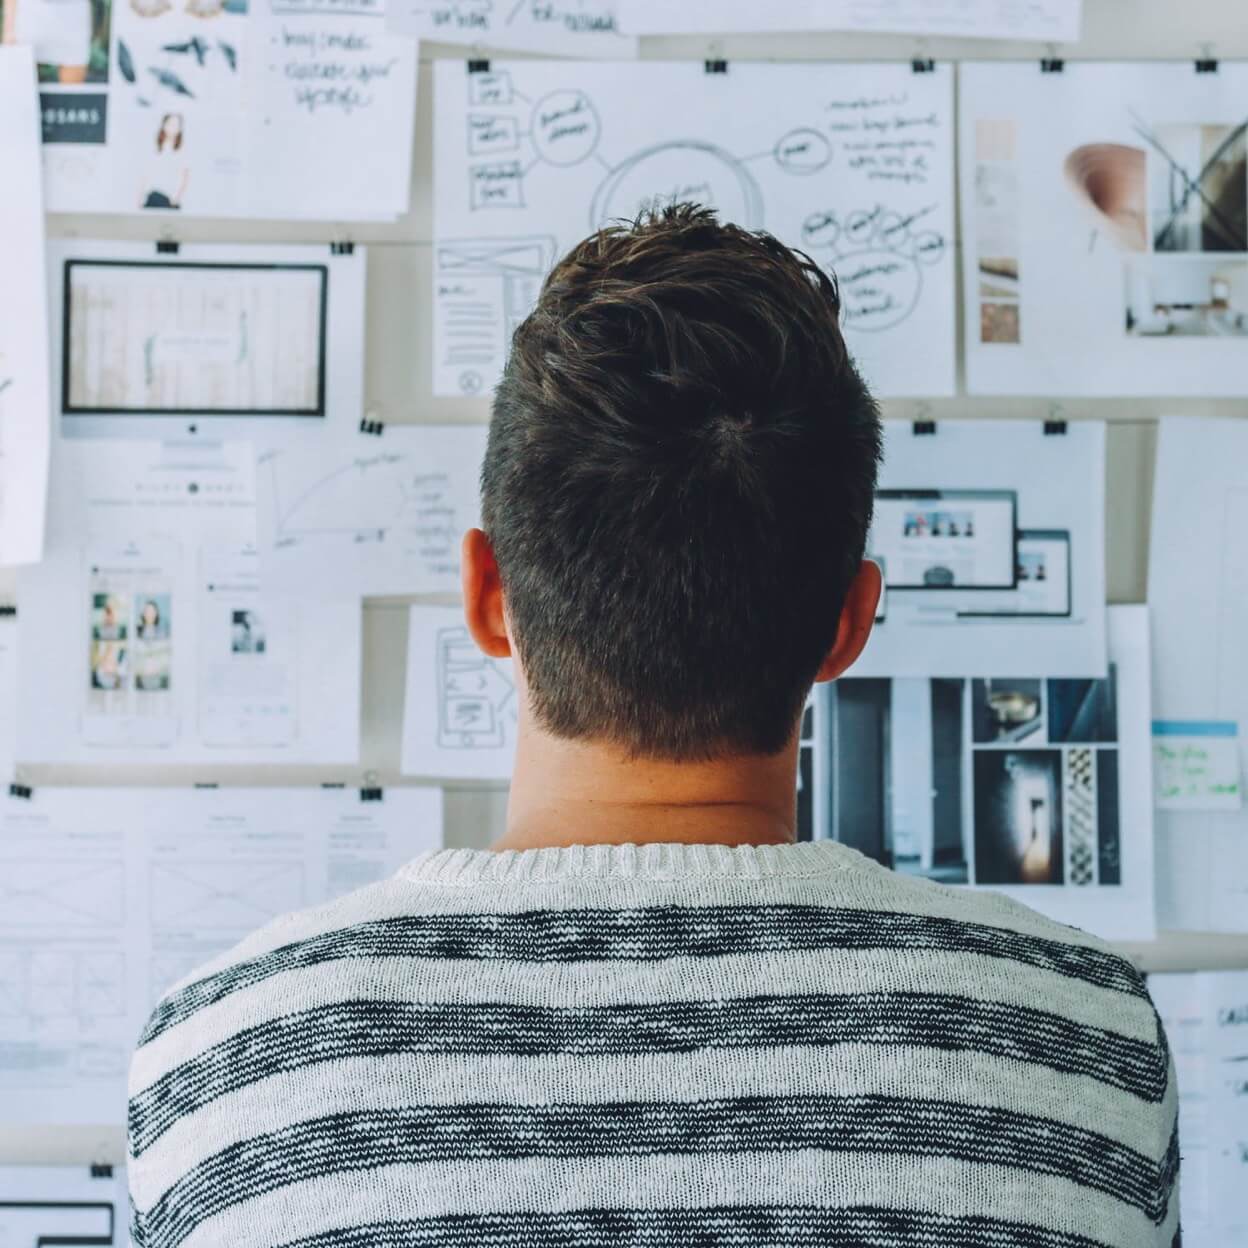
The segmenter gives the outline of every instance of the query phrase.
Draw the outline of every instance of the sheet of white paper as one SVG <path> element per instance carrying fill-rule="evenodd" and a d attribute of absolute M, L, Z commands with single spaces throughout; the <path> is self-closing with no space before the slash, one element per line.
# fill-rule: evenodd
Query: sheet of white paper
<path fill-rule="evenodd" d="M 1238 810 L 1242 807 L 1242 780 L 1238 726 L 1233 723 L 1207 723 L 1183 721 L 1156 721 L 1153 725 L 1155 788 L 1155 803 L 1158 810 L 1183 811 Z"/>
<path fill-rule="evenodd" d="M 1165 1027 L 1175 1061 L 1179 1091 L 1180 1191 L 1184 1248 L 1245 1248 L 1248 1244 L 1248 1202 L 1244 1198 L 1248 1161 L 1245 1151 L 1248 1127 L 1248 971 L 1149 974 L 1148 989 Z"/>
<path fill-rule="evenodd" d="M 621 26 L 632 34 L 656 34 L 830 30 L 895 32 L 954 37 L 1076 41 L 1080 36 L 1081 0 L 675 0 L 621 0 Z"/>
<path fill-rule="evenodd" d="M 1217 73 L 1198 74 L 1188 62 L 1067 63 L 1062 73 L 1041 73 L 1035 63 L 963 63 L 959 80 L 959 127 L 967 386 L 971 393 L 1063 395 L 1248 395 L 1248 226 L 1243 99 L 1248 91 L 1248 64 L 1222 62 Z"/>
<path fill-rule="evenodd" d="M 357 428 L 362 408 L 366 263 L 363 249 L 335 255 L 328 246 L 199 244 L 181 246 L 175 255 L 158 253 L 152 244 L 65 239 L 48 246 L 48 283 L 52 323 L 53 405 L 65 433 L 91 436 L 182 437 L 192 430 L 215 441 L 246 437 L 272 444 L 321 428 L 344 431 Z"/>
<path fill-rule="evenodd" d="M 701 63 L 494 62 L 489 72 L 467 72 L 459 61 L 435 65 L 435 236 L 434 316 L 435 394 L 488 393 L 499 377 L 513 331 L 530 309 L 551 264 L 592 230 L 652 206 L 691 200 L 717 209 L 722 219 L 769 232 L 804 250 L 839 277 L 847 343 L 876 393 L 886 395 L 952 395 L 955 383 L 953 278 L 952 73 L 947 65 L 922 75 L 901 64 L 732 64 L 726 74 L 707 73 Z"/>
<path fill-rule="evenodd" d="M 479 523 L 479 480 L 487 433 L 486 426 L 386 426 L 381 437 L 356 433 L 333 439 L 303 440 L 261 455 L 257 467 L 259 542 L 266 585 L 275 591 L 303 597 L 352 597 L 459 591 L 460 543 L 465 530 Z"/>
<path fill-rule="evenodd" d="M 353 763 L 359 758 L 361 615 L 358 601 L 297 602 L 269 592 L 261 580 L 255 533 L 254 454 L 246 443 L 188 450 L 172 444 L 73 441 L 58 443 L 48 553 L 42 564 L 23 570 L 19 582 L 19 636 L 28 639 L 18 690 L 21 761 L 50 763 Z"/>
<path fill-rule="evenodd" d="M 410 611 L 406 690 L 401 751 L 401 769 L 405 775 L 502 781 L 510 779 L 514 760 L 518 698 L 509 660 L 495 660 L 482 654 L 466 629 L 461 608 L 413 606 Z"/>
<path fill-rule="evenodd" d="M 1155 936 L 1148 621 L 1145 606 L 1109 608 L 1109 675 L 1104 679 L 1040 678 L 841 680 L 820 690 L 815 823 L 820 835 L 832 837 L 900 870 L 949 884 L 970 884 L 1010 895 L 1051 917 L 1111 939 L 1148 940 Z"/>
<path fill-rule="evenodd" d="M 385 32 L 385 0 L 263 0 L 249 6 L 210 0 L 173 5 L 166 0 L 138 0 L 104 9 L 105 21 L 93 25 L 84 0 L 21 0 L 18 12 L 80 11 L 88 16 L 80 47 L 45 48 L 43 55 L 91 60 L 82 83 L 64 75 L 42 89 L 46 192 L 49 211 L 138 213 L 175 220 L 186 216 L 305 217 L 327 220 L 392 219 L 408 209 L 417 68 L 415 44 Z"/>
<path fill-rule="evenodd" d="M 1248 528 L 1248 422 L 1173 417 L 1162 420 L 1157 451 L 1150 544 L 1149 595 L 1155 629 L 1154 682 L 1156 719 L 1174 721 L 1219 721 L 1248 725 L 1248 550 L 1243 537 Z M 1159 925 L 1165 928 L 1248 932 L 1248 809 L 1220 812 L 1158 812 Z"/>
<path fill-rule="evenodd" d="M 431 788 L 388 788 L 380 801 L 364 801 L 358 789 L 35 789 L 32 799 L 0 798 L 0 998 L 6 1002 L 5 1040 L 0 1049 L 0 1097 L 8 1124 L 119 1124 L 124 1122 L 126 1073 L 133 1044 L 158 997 L 192 971 L 281 913 L 314 905 L 387 876 L 418 852 L 442 844 L 441 790 Z"/>
<path fill-rule="evenodd" d="M 618 15 L 623 0 L 409 0 L 388 0 L 387 21 L 390 30 L 432 41 L 581 57 L 625 57 L 637 54 L 637 38 L 620 34 Z"/>
<path fill-rule="evenodd" d="M 123 1248 L 130 1244 L 129 1229 L 130 1208 L 124 1167 L 7 1164 L 0 1166 L 0 1245 L 4 1248 L 35 1248 L 55 1244 L 73 1248 L 84 1248 L 88 1245 L 113 1245 Z"/>
<path fill-rule="evenodd" d="M 884 614 L 852 676 L 993 676 L 1007 671 L 1017 676 L 1103 676 L 1106 668 L 1104 534 L 1105 427 L 1100 422 L 1071 422 L 1065 434 L 1046 434 L 1040 422 L 939 421 L 934 434 L 916 434 L 911 422 L 885 421 L 885 456 L 868 552 L 882 566 L 887 592 Z"/>
<path fill-rule="evenodd" d="M 0 566 L 37 561 L 42 554 L 50 436 L 47 323 L 47 311 L 41 262 L 44 244 L 43 209 L 39 169 L 39 127 L 34 64 L 28 47 L 0 47 L 0 165 L 10 192 L 0 196 L 0 378 Z"/>

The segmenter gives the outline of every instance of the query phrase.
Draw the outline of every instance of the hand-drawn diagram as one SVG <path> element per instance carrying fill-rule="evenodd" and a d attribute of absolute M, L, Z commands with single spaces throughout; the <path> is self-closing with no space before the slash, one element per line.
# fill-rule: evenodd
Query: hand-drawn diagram
<path fill-rule="evenodd" d="M 236 860 L 198 860 L 179 857 L 176 861 L 153 861 L 150 866 L 151 921 L 156 928 L 177 928 L 188 924 L 197 930 L 219 928 L 248 932 L 282 913 L 300 908 L 305 902 L 305 865 L 297 860 L 247 861 L 245 865 Z"/>
<path fill-rule="evenodd" d="M 845 329 L 875 388 L 889 394 L 953 392 L 951 89 L 946 73 L 912 74 L 908 67 L 872 66 L 870 78 L 850 67 L 815 67 L 779 78 L 768 65 L 736 66 L 724 75 L 682 65 L 614 65 L 587 72 L 583 66 L 510 63 L 467 75 L 450 63 L 437 67 L 435 330 L 437 394 L 474 393 L 489 388 L 498 376 L 514 329 L 530 308 L 555 257 L 587 233 L 678 203 L 691 202 L 716 210 L 721 220 L 769 232 L 806 252 L 838 279 Z M 677 122 L 667 101 L 681 99 Z"/>
<path fill-rule="evenodd" d="M 517 705 L 513 680 L 506 671 L 480 651 L 464 626 L 438 629 L 436 641 L 438 704 L 438 746 L 447 749 L 499 749 L 513 736 Z"/>
<path fill-rule="evenodd" d="M 124 865 L 120 859 L 90 858 L 79 861 L 63 859 L 9 859 L 0 875 L 0 927 L 47 925 L 68 928 L 87 926 L 119 926 L 124 920 Z"/>

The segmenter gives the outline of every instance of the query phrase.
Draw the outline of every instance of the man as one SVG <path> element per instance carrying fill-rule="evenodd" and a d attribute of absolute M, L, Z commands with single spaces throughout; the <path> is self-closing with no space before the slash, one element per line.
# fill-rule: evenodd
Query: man
<path fill-rule="evenodd" d="M 484 530 L 468 533 L 463 550 L 464 609 L 483 651 L 514 658 L 522 716 L 506 833 L 492 850 L 449 849 L 419 856 L 390 881 L 271 925 L 170 993 L 145 1030 L 132 1070 L 130 1141 L 136 1239 L 145 1248 L 391 1246 L 757 1245 L 1012 1248 L 1143 1248 L 1172 1244 L 1177 1226 L 1175 1091 L 1167 1044 L 1138 973 L 1100 942 L 1002 898 L 900 877 L 833 842 L 793 843 L 798 719 L 812 682 L 839 677 L 863 650 L 874 616 L 881 576 L 864 555 L 880 446 L 879 414 L 845 350 L 835 287 L 806 257 L 687 206 L 592 236 L 558 264 L 517 336 L 495 402 L 483 480 Z"/>

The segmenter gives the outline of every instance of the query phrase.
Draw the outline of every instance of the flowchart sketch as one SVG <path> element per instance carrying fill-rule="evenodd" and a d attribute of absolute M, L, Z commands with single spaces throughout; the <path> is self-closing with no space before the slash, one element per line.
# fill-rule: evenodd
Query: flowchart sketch
<path fill-rule="evenodd" d="M 430 41 L 576 57 L 627 57 L 637 54 L 637 38 L 621 34 L 619 14 L 625 0 L 387 0 L 387 26 L 392 31 Z"/>
<path fill-rule="evenodd" d="M 902 33 L 952 37 L 1076 41 L 1080 36 L 1082 0 L 848 0 L 678 0 L 621 0 L 621 22 L 627 32 L 640 35 L 702 34 L 777 31 L 848 31 Z"/>
<path fill-rule="evenodd" d="M 479 481 L 487 434 L 486 426 L 386 426 L 381 436 L 354 434 L 345 438 L 305 441 L 261 455 L 257 468 L 259 533 L 265 582 L 276 591 L 302 598 L 377 596 L 459 591 L 460 543 L 465 531 L 479 523 Z"/>
<path fill-rule="evenodd" d="M 732 64 L 726 73 L 705 72 L 703 64 L 491 62 L 486 69 L 444 61 L 435 66 L 435 394 L 487 393 L 498 380 L 514 329 L 532 307 L 545 274 L 558 257 L 594 230 L 676 202 L 695 202 L 746 228 L 764 229 L 807 254 L 839 280 L 845 340 L 875 391 L 886 396 L 953 394 L 954 384 L 952 71 L 945 65 L 921 74 L 899 64 Z"/>
<path fill-rule="evenodd" d="M 1188 62 L 1068 62 L 1061 73 L 1038 73 L 1034 63 L 966 62 L 959 70 L 959 155 L 966 382 L 972 394 L 1242 396 L 1248 393 L 1244 356 L 1248 341 L 1248 124 L 1245 120 L 1248 64 L 1222 61 L 1216 73 L 1200 73 Z"/>
<path fill-rule="evenodd" d="M 0 163 L 8 185 L 22 191 L 0 196 L 0 389 L 0 566 L 36 562 L 42 554 L 50 443 L 49 371 L 46 288 L 43 275 L 44 225 L 39 159 L 39 104 L 31 50 L 25 46 L 0 46 Z"/>
<path fill-rule="evenodd" d="M 413 606 L 410 612 L 407 682 L 403 729 L 401 764 L 404 774 L 468 779 L 509 780 L 515 753 L 518 701 L 510 660 L 497 660 L 484 655 L 472 640 L 459 609 Z"/>

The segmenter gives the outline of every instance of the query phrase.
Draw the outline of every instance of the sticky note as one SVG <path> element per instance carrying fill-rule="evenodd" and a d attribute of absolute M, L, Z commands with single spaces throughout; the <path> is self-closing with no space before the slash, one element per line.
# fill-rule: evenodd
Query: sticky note
<path fill-rule="evenodd" d="M 1242 778 L 1237 723 L 1224 721 L 1153 721 L 1155 805 L 1158 809 L 1176 811 L 1216 811 L 1237 810 L 1242 807 Z"/>

